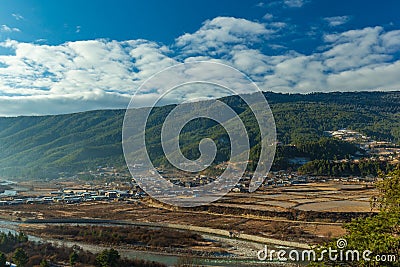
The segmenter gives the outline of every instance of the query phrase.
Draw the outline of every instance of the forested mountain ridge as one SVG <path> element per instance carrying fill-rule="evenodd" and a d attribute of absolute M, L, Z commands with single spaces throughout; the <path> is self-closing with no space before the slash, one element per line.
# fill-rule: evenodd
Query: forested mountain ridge
<path fill-rule="evenodd" d="M 125 110 L 99 110 L 72 114 L 49 116 L 26 116 L 11 118 L 0 118 L 0 176 L 53 177 L 57 176 L 59 172 L 67 172 L 71 173 L 91 169 L 98 165 L 124 165 L 121 143 L 121 130 Z M 347 128 L 357 130 L 377 140 L 389 140 L 400 144 L 400 92 L 364 92 L 336 93 L 290 94 L 280 94 L 269 92 L 265 93 L 274 115 L 276 123 L 278 140 L 285 144 L 296 144 L 300 145 L 319 141 L 324 131 L 342 128 Z M 228 150 L 222 137 L 226 134 L 221 127 L 209 121 L 198 121 L 184 128 L 182 149 L 188 157 L 197 157 L 197 141 L 206 136 L 210 136 L 217 142 L 217 146 L 224 151 L 220 156 L 219 161 L 225 160 Z M 163 163 L 163 158 L 157 146 L 157 137 L 164 118 L 174 106 L 157 107 L 150 118 L 147 135 L 151 144 L 153 144 L 152 158 L 156 162 Z M 222 98 L 227 103 L 239 114 L 242 120 L 250 122 L 250 129 L 254 122 L 248 107 L 236 96 Z M 251 133 L 253 151 L 257 151 L 257 132 Z M 278 153 L 278 158 L 288 152 Z"/>

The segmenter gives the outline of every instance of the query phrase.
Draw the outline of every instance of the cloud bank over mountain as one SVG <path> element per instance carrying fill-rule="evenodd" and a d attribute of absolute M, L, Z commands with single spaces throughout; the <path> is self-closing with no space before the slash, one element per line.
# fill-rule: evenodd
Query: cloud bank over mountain
<path fill-rule="evenodd" d="M 96 109 L 125 108 L 135 91 L 145 80 L 161 70 L 179 63 L 201 60 L 211 60 L 223 63 L 236 68 L 248 75 L 264 91 L 298 93 L 338 91 L 377 90 L 400 90 L 400 82 L 398 76 L 400 69 L 400 30 L 386 30 L 381 26 L 363 28 L 351 30 L 326 32 L 321 35 L 321 44 L 310 53 L 306 53 L 283 47 L 277 40 L 291 30 L 291 25 L 281 21 L 273 21 L 270 15 L 268 20 L 254 21 L 231 17 L 218 17 L 204 22 L 198 30 L 178 36 L 173 43 L 167 44 L 141 39 L 120 41 L 105 39 L 66 42 L 56 45 L 23 42 L 9 39 L 0 44 L 3 49 L 7 49 L 11 53 L 0 55 L 0 115 L 4 116 L 66 113 Z M 333 28 L 347 22 L 349 17 L 336 17 L 323 20 Z M 304 1 L 286 1 L 289 7 L 300 6 Z M 162 94 L 162 89 L 157 88 L 148 94 Z M 148 95 L 142 94 L 144 105 Z M 280 49 L 278 53 L 273 53 L 274 49 Z"/>

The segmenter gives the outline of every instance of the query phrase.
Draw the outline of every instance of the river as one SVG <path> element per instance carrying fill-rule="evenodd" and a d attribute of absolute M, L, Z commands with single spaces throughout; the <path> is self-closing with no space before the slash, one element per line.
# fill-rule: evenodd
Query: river
<path fill-rule="evenodd" d="M 2 193 L 0 193 L 0 197 L 16 196 L 17 194 L 17 190 L 14 189 L 16 188 L 11 188 L 13 189 L 7 189 Z M 5 185 L 13 187 L 16 183 L 12 181 L 4 180 L 0 180 L 0 185 Z"/>

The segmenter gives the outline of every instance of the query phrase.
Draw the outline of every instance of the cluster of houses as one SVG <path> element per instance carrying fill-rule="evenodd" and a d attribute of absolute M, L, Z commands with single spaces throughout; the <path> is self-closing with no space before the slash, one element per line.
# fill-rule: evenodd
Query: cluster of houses
<path fill-rule="evenodd" d="M 85 189 L 63 189 L 65 190 L 55 191 L 50 193 L 50 196 L 26 197 L 15 197 L 10 200 L 0 200 L 0 206 L 12 205 L 27 204 L 43 204 L 60 203 L 71 204 L 84 202 L 97 201 L 111 201 L 132 200 L 136 200 L 145 196 L 146 196 L 146 193 L 140 190 L 136 191 L 130 190 L 126 191 L 118 190 L 101 190 L 93 191 Z"/>
<path fill-rule="evenodd" d="M 305 184 L 317 181 L 322 182 L 324 181 L 317 177 L 308 176 L 304 175 L 299 175 L 295 172 L 287 171 L 270 171 L 268 175 L 264 177 L 264 181 L 260 188 L 263 189 L 263 188 L 280 187 Z M 248 192 L 248 186 L 250 182 L 251 178 L 250 176 L 246 176 L 241 178 L 238 184 L 231 190 L 234 192 Z"/>
<path fill-rule="evenodd" d="M 371 138 L 356 131 L 344 129 L 342 129 L 335 131 L 326 131 L 325 134 L 334 138 L 348 142 L 351 142 L 356 144 L 369 155 L 371 160 L 386 161 L 393 164 L 397 164 L 400 163 L 400 146 L 388 141 L 376 141 L 371 139 Z"/>
<path fill-rule="evenodd" d="M 300 175 L 296 172 L 286 171 L 288 170 L 281 170 L 283 171 L 270 172 L 264 182 L 261 188 L 281 187 L 288 186 L 302 185 L 310 183 L 319 182 L 317 183 L 332 182 L 359 183 L 360 182 L 371 182 L 375 181 L 376 177 L 371 176 L 363 177 L 325 177 L 304 175 Z"/>
<path fill-rule="evenodd" d="M 199 175 L 189 179 L 173 178 L 168 179 L 171 183 L 178 186 L 189 187 L 194 187 L 199 186 L 210 183 L 216 180 L 217 178 L 204 175 Z"/>
<path fill-rule="evenodd" d="M 369 137 L 358 132 L 353 130 L 343 129 L 339 129 L 341 130 L 331 131 L 325 131 L 325 134 L 328 136 L 334 137 L 334 138 L 348 142 L 366 142 L 370 141 L 370 138 Z"/>

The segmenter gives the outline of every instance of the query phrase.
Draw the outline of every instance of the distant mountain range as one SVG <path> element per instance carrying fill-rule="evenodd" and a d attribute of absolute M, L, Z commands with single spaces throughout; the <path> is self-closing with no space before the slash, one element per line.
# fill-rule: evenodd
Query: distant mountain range
<path fill-rule="evenodd" d="M 9 118 L 0 118 L 0 176 L 36 178 L 55 178 L 61 172 L 74 173 L 94 168 L 99 165 L 125 166 L 121 144 L 121 132 L 125 110 L 99 110 L 72 114 L 49 116 L 25 116 Z M 321 140 L 324 131 L 345 128 L 357 130 L 377 140 L 389 140 L 400 144 L 400 92 L 367 92 L 295 94 L 282 94 L 267 92 L 265 95 L 272 109 L 276 123 L 278 140 L 284 144 L 296 144 L 300 147 L 310 147 L 304 144 L 313 144 L 322 147 L 328 143 Z M 197 142 L 206 136 L 214 139 L 219 149 L 216 163 L 228 160 L 230 146 L 226 144 L 226 134 L 221 126 L 210 120 L 196 120 L 187 125 L 182 133 L 181 149 L 186 157 L 195 159 L 198 155 Z M 149 120 L 146 136 L 149 144 L 149 155 L 157 165 L 167 164 L 160 145 L 159 135 L 163 121 L 174 105 L 155 108 Z M 259 146 L 259 137 L 252 114 L 249 109 L 237 95 L 221 99 L 237 112 L 250 131 L 252 157 L 256 157 Z M 334 144 L 332 150 L 323 152 L 322 157 L 341 156 L 352 149 L 343 144 Z M 277 159 L 287 156 L 287 150 L 278 150 Z M 311 152 L 305 150 L 301 152 L 311 157 Z"/>

